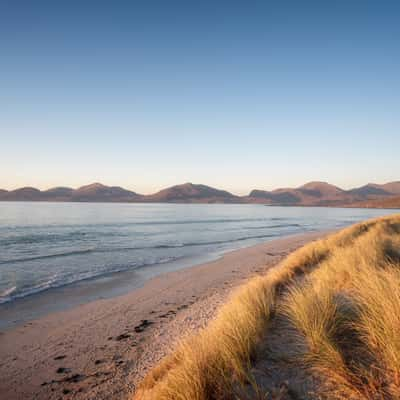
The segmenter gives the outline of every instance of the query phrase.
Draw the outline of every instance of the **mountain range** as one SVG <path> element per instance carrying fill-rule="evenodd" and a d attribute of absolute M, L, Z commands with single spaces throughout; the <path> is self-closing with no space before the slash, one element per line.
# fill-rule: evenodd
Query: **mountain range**
<path fill-rule="evenodd" d="M 325 182 L 311 182 L 296 188 L 281 188 L 270 191 L 256 189 L 251 191 L 247 196 L 238 196 L 226 191 L 199 184 L 187 183 L 170 187 L 149 195 L 144 195 L 116 186 L 106 186 L 98 182 L 75 189 L 66 187 L 57 187 L 42 191 L 32 187 L 25 187 L 10 191 L 0 189 L 0 201 L 45 201 L 68 202 L 146 202 L 169 203 L 254 203 L 270 205 L 297 206 L 309 206 L 382 207 L 395 208 L 400 207 L 400 181 L 383 184 L 370 183 L 361 187 L 345 190 Z"/>

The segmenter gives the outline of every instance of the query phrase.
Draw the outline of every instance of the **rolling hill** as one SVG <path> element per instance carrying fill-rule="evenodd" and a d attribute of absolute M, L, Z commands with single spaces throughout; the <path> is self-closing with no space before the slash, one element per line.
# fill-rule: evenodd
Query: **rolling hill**
<path fill-rule="evenodd" d="M 83 186 L 73 191 L 70 195 L 71 201 L 84 202 L 92 201 L 105 202 L 128 202 L 140 199 L 142 196 L 132 191 L 127 190 L 117 186 L 106 186 L 102 184 L 98 183 L 94 183 L 89 185 Z"/>
<path fill-rule="evenodd" d="M 346 191 L 328 183 L 324 182 L 311 182 L 297 188 L 290 188 L 278 189 L 271 191 L 253 190 L 248 197 L 248 201 L 260 203 L 265 201 L 269 204 L 276 205 L 276 204 L 283 205 L 340 205 L 353 201 L 354 197 Z"/>
<path fill-rule="evenodd" d="M 26 187 L 10 191 L 0 190 L 0 201 L 54 201 L 77 202 L 128 202 L 140 199 L 142 196 L 134 192 L 118 187 L 110 186 L 106 186 L 99 183 L 95 183 L 75 189 L 65 187 L 56 187 L 43 191 L 30 187 Z"/>
<path fill-rule="evenodd" d="M 180 203 L 184 202 L 195 203 L 239 203 L 243 202 L 242 198 L 234 195 L 226 191 L 213 188 L 205 185 L 199 184 L 186 183 L 181 185 L 177 185 L 160 191 L 152 195 L 144 196 L 144 201 L 157 202 L 165 202 Z"/>
<path fill-rule="evenodd" d="M 260 203 L 273 205 L 310 206 L 352 206 L 356 204 L 368 201 L 387 199 L 395 196 L 400 189 L 400 182 L 393 182 L 380 185 L 378 184 L 368 184 L 361 187 L 348 190 L 344 190 L 338 187 L 325 182 L 310 182 L 297 188 L 291 188 L 277 189 L 272 191 L 252 190 L 247 198 L 248 202 Z"/>

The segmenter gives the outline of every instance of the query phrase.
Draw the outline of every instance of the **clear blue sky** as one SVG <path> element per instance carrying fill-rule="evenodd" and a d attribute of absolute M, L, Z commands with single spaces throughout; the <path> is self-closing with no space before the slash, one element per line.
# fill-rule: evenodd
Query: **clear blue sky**
<path fill-rule="evenodd" d="M 280 186 L 296 186 L 310 180 L 326 180 L 343 187 L 357 186 L 370 181 L 381 182 L 400 179 L 400 1 L 162 1 L 36 1 L 0 0 L 0 138 L 1 148 L 0 187 L 9 189 L 26 185 L 46 188 L 57 185 L 77 186 L 95 181 L 123 186 L 145 194 L 173 184 L 189 181 L 206 184 L 245 194 L 252 188 L 268 189 Z"/>

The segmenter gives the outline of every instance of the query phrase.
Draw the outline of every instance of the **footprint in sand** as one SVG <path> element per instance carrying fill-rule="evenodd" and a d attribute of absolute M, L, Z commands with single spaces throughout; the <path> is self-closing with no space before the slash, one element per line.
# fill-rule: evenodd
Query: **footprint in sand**
<path fill-rule="evenodd" d="M 72 370 L 70 368 L 60 367 L 56 370 L 57 375 L 58 374 L 68 373 Z"/>
<path fill-rule="evenodd" d="M 176 313 L 177 312 L 173 310 L 169 310 L 168 312 L 159 316 L 159 318 L 167 318 L 172 315 L 175 315 Z"/>
<path fill-rule="evenodd" d="M 144 320 L 142 320 L 140 324 L 134 327 L 135 332 L 138 333 L 143 332 L 146 328 L 154 323 L 155 322 L 150 321 L 146 319 Z"/>
<path fill-rule="evenodd" d="M 119 335 L 114 339 L 117 341 L 119 341 L 127 339 L 131 337 L 132 336 L 128 333 L 124 333 Z"/>
<path fill-rule="evenodd" d="M 62 381 L 66 382 L 70 382 L 77 383 L 85 379 L 86 377 L 85 375 L 79 374 L 75 374 L 69 377 L 67 377 Z"/>

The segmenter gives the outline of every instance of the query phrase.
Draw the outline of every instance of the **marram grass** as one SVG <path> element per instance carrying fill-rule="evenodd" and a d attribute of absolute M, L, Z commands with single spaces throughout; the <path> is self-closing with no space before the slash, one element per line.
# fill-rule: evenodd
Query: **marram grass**
<path fill-rule="evenodd" d="M 284 262 L 264 275 L 250 280 L 236 291 L 206 328 L 195 335 L 182 341 L 172 354 L 168 356 L 147 375 L 134 396 L 135 400 L 157 399 L 180 400 L 233 399 L 240 398 L 240 388 L 249 385 L 263 398 L 263 388 L 258 386 L 250 371 L 260 343 L 268 340 L 268 329 L 271 320 L 277 312 L 286 317 L 295 330 L 296 340 L 303 343 L 293 361 L 306 370 L 321 377 L 321 382 L 309 399 L 396 399 L 400 397 L 400 216 L 392 216 L 369 221 L 352 226 L 318 241 L 312 242 L 288 256 Z"/>

